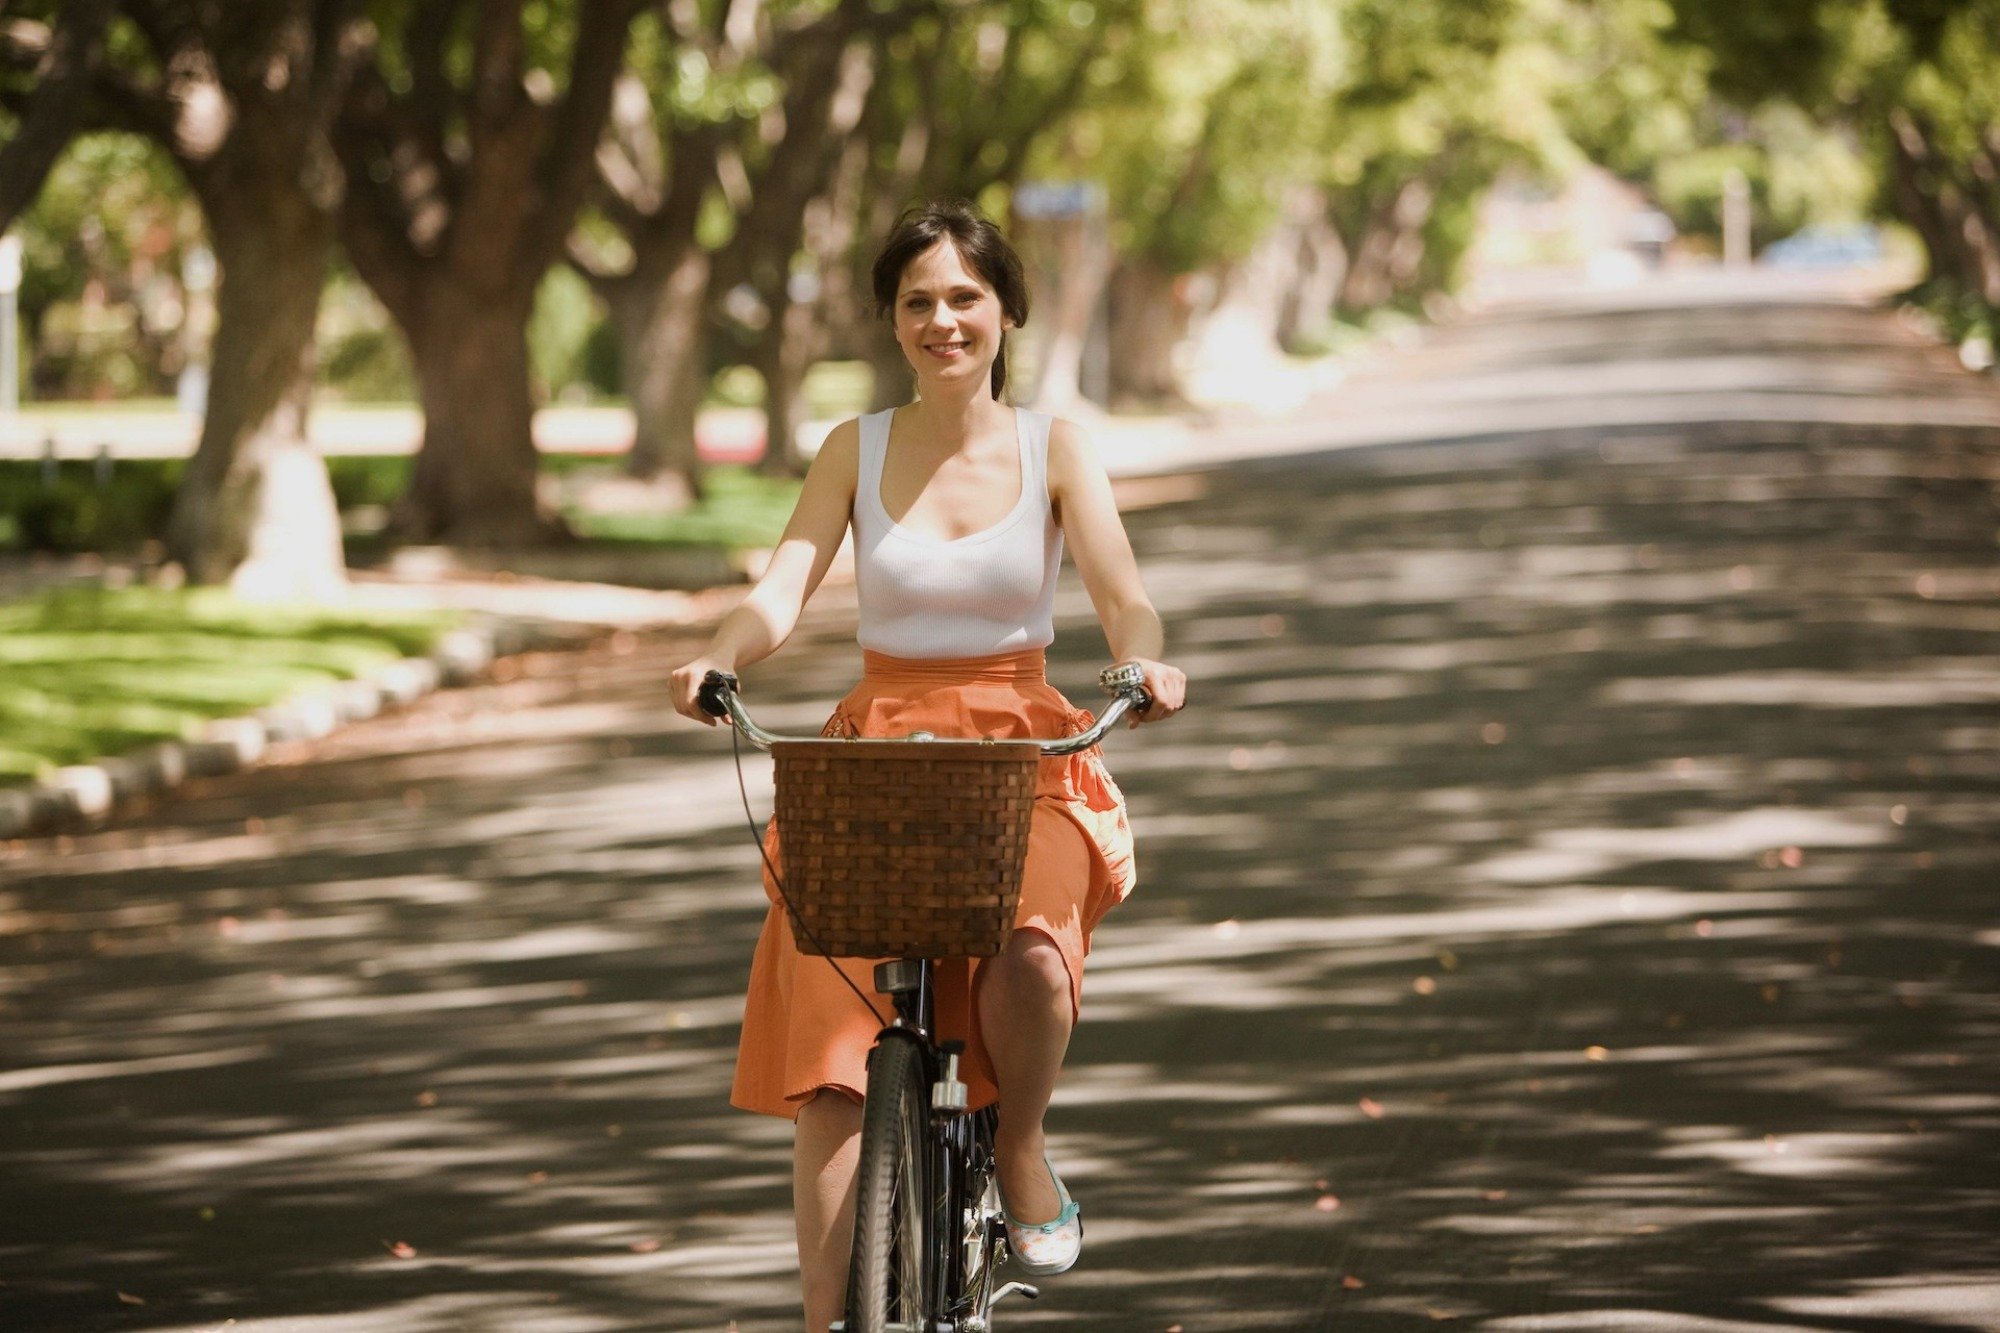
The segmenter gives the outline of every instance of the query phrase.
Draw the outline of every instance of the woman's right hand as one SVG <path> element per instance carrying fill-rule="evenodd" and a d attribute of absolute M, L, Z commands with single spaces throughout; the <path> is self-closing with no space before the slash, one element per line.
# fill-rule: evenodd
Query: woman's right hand
<path fill-rule="evenodd" d="M 704 654 L 674 671 L 670 679 L 670 697 L 675 710 L 682 715 L 712 727 L 720 720 L 699 709 L 697 698 L 706 675 L 710 670 L 732 675 L 736 672 L 734 663 L 720 657 Z"/>

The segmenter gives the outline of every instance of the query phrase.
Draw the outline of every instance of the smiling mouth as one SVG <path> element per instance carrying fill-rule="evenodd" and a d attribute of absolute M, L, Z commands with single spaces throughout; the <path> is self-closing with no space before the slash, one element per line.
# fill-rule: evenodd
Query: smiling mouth
<path fill-rule="evenodd" d="M 927 350 L 938 355 L 946 355 L 952 352 L 964 350 L 967 344 L 964 340 L 954 342 L 928 346 Z"/>

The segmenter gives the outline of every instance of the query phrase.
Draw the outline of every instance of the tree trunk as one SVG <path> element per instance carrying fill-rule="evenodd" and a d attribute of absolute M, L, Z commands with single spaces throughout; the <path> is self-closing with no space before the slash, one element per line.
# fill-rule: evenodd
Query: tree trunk
<path fill-rule="evenodd" d="M 699 409 L 707 383 L 706 348 L 710 255 L 691 239 L 663 263 L 664 278 L 649 264 L 627 277 L 600 286 L 617 327 L 624 384 L 635 422 L 634 443 L 625 463 L 627 474 L 650 481 L 664 474 L 680 474 L 692 497 L 703 493 L 703 466 L 698 456 L 696 429 Z"/>
<path fill-rule="evenodd" d="M 1188 377 L 1188 392 L 1202 401 L 1253 403 L 1264 411 L 1275 382 L 1283 384 L 1288 365 L 1277 339 L 1278 309 L 1295 276 L 1288 235 L 1273 231 L 1240 260 L 1217 270 L 1217 296 L 1194 324 L 1190 338 L 1194 361 Z"/>
<path fill-rule="evenodd" d="M 1035 410 L 1057 414 L 1075 410 L 1083 400 L 1081 379 L 1083 355 L 1096 308 L 1110 273 L 1114 256 L 1092 220 L 1081 218 L 1058 223 L 1051 229 L 1057 277 L 1049 305 L 1051 329 L 1043 348 L 1034 401 Z"/>
<path fill-rule="evenodd" d="M 1110 281 L 1110 362 L 1112 369 L 1112 406 L 1117 407 L 1177 408 L 1185 405 L 1172 353 L 1186 332 L 1189 311 L 1178 293 L 1177 278 L 1146 257 L 1121 260 L 1113 269 Z"/>
<path fill-rule="evenodd" d="M 1323 205 L 1316 216 L 1305 221 L 1300 229 L 1298 262 L 1299 278 L 1293 290 L 1288 293 L 1279 315 L 1279 342 L 1290 347 L 1334 316 L 1348 259 L 1337 232 L 1327 221 Z"/>
<path fill-rule="evenodd" d="M 394 508 L 392 526 L 406 540 L 497 547 L 543 544 L 570 535 L 561 517 L 541 504 L 537 493 L 538 457 L 533 441 L 529 357 L 525 330 L 533 298 L 532 287 L 495 292 L 453 282 L 428 282 L 421 324 L 409 332 L 426 430 L 409 486 Z"/>
<path fill-rule="evenodd" d="M 253 532 L 297 532 L 297 549 L 279 552 L 260 541 L 259 586 L 274 595 L 326 596 L 345 582 L 338 524 L 323 462 L 304 443 L 304 416 L 296 400 L 286 404 L 309 360 L 333 218 L 284 177 L 240 173 L 229 196 L 204 199 L 220 274 L 211 378 L 200 441 L 177 493 L 168 533 L 169 554 L 195 583 L 227 580 L 251 552 Z M 286 480 L 273 485 L 268 471 L 282 466 Z M 254 196 L 248 193 L 257 180 L 268 187 Z M 301 477 L 317 468 L 319 483 Z"/>
<path fill-rule="evenodd" d="M 1977 206 L 1975 193 L 1956 183 L 1946 183 L 1941 200 L 1957 220 L 1957 229 L 1967 260 L 1967 267 L 1974 280 L 1971 290 L 1990 308 L 2000 305 L 2000 242 L 1986 218 Z"/>
<path fill-rule="evenodd" d="M 408 339 L 426 421 L 411 484 L 392 511 L 392 526 L 405 539 L 483 546 L 532 545 L 572 536 L 560 515 L 540 501 L 526 326 L 541 277 L 561 254 L 588 186 L 637 0 L 581 0 L 566 7 L 569 52 L 548 62 L 523 0 L 485 0 L 476 6 L 449 4 L 377 7 L 384 40 L 361 43 L 368 53 L 333 130 L 347 184 L 340 219 L 347 255 Z M 465 19 L 466 47 L 452 39 L 455 17 Z"/>
<path fill-rule="evenodd" d="M 1890 184 L 1899 214 L 1917 233 L 1927 253 L 1930 278 L 1962 279 L 1962 258 L 1950 229 L 1931 194 L 1924 157 L 1926 149 L 1912 123 L 1899 111 L 1889 117 Z"/>
<path fill-rule="evenodd" d="M 26 109 L 15 117 L 11 135 L 0 149 L 0 233 L 4 233 L 39 194 L 48 173 L 74 137 L 93 76 L 103 60 L 105 31 L 117 7 L 116 0 L 68 0 L 57 9 L 48 45 L 35 72 L 33 87 Z"/>
<path fill-rule="evenodd" d="M 1378 308 L 1393 300 L 1422 257 L 1422 228 L 1428 217 L 1433 196 L 1430 184 L 1418 176 L 1403 181 L 1381 205 L 1370 212 L 1368 225 L 1359 240 L 1349 247 L 1353 259 L 1343 279 L 1340 304 L 1344 310 L 1363 311 Z"/>
<path fill-rule="evenodd" d="M 797 476 L 804 471 L 797 440 L 798 428 L 805 416 L 803 386 L 806 373 L 817 353 L 819 342 L 814 305 L 809 302 L 795 302 L 782 296 L 773 310 L 773 326 L 780 330 L 779 336 L 761 338 L 753 349 L 752 362 L 765 384 L 766 448 L 758 470 L 772 476 Z"/>
<path fill-rule="evenodd" d="M 1968 239 L 1939 170 L 1936 152 L 1922 128 L 1907 110 L 1899 108 L 1889 114 L 1892 188 L 1902 217 L 1918 232 L 1929 255 L 1931 276 L 1976 292 L 1983 278 L 1977 255 L 1967 243 Z"/>

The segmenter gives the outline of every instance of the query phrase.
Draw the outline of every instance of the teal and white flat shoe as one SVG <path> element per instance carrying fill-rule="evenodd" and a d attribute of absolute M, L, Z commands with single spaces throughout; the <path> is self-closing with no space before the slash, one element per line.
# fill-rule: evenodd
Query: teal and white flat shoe
<path fill-rule="evenodd" d="M 1015 1262 L 1027 1273 L 1034 1276 L 1050 1276 L 1064 1273 L 1074 1266 L 1080 1256 L 1083 1233 L 1079 1205 L 1073 1200 L 1045 1153 L 1044 1160 L 1063 1206 L 1057 1218 L 1045 1224 L 1021 1224 L 1006 1210 L 1003 1196 L 1002 1209 L 1007 1231 L 1010 1252 Z"/>

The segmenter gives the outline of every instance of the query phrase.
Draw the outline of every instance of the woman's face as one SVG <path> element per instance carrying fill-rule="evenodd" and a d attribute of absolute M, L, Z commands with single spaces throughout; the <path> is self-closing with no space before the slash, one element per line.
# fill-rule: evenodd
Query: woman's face
<path fill-rule="evenodd" d="M 896 300 L 894 324 L 899 345 L 922 383 L 988 382 L 1002 330 L 1015 325 L 1003 314 L 998 294 L 962 261 L 955 246 L 947 237 L 909 262 L 902 275 Z"/>

